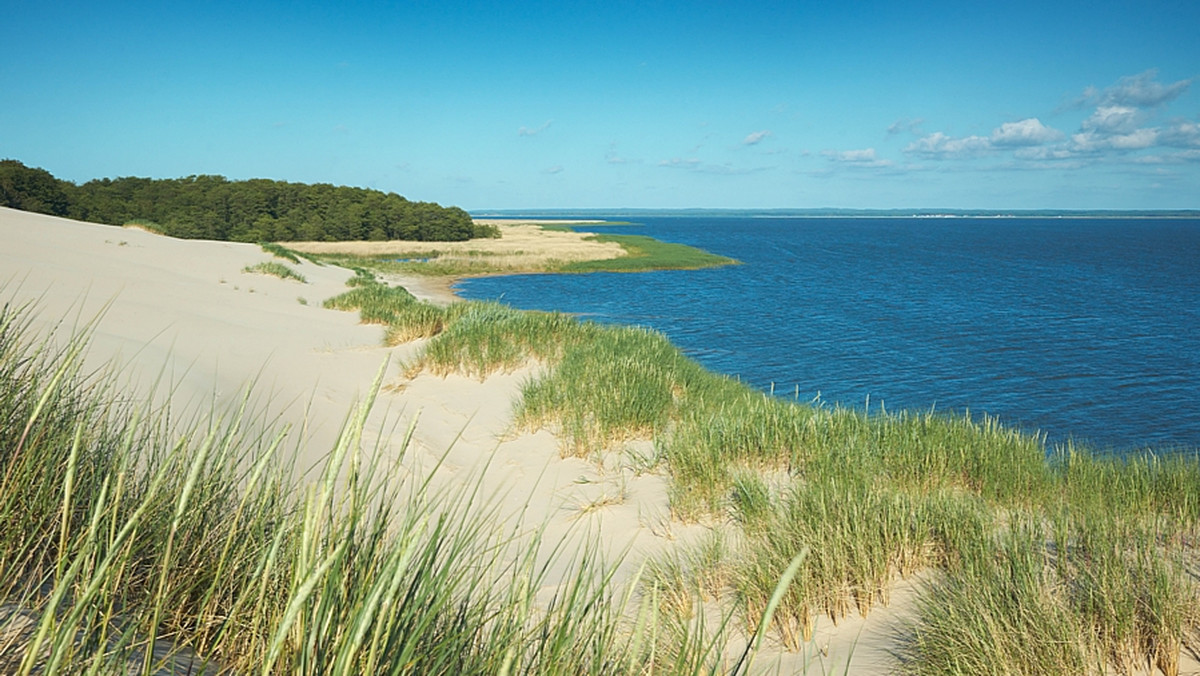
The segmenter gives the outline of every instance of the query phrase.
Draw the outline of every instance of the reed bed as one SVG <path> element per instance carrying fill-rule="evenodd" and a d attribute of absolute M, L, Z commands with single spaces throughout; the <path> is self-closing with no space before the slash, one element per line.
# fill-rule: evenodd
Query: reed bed
<path fill-rule="evenodd" d="M 576 573 L 544 608 L 535 602 L 535 592 L 548 582 L 537 556 L 538 542 L 520 542 L 488 526 L 486 506 L 472 504 L 475 493 L 429 494 L 421 481 L 371 482 L 373 476 L 404 476 L 375 449 L 363 447 L 362 426 L 381 382 L 353 413 L 315 481 L 296 486 L 281 432 L 275 432 L 245 403 L 179 430 L 165 414 L 132 406 L 102 378 L 82 373 L 83 334 L 64 342 L 29 335 L 28 308 L 0 308 L 0 629 L 0 672 L 17 674 L 154 674 L 165 673 L 316 674 L 573 674 L 714 673 L 721 645 L 687 633 L 659 641 L 656 609 L 630 613 L 595 554 L 587 551 L 574 562 Z"/>
<path fill-rule="evenodd" d="M 655 440 L 655 464 L 670 476 L 670 501 L 675 518 L 703 521 L 734 534 L 717 547 L 711 543 L 653 562 L 644 590 L 675 627 L 689 626 L 701 605 L 716 598 L 736 609 L 747 634 L 770 630 L 784 647 L 799 649 L 810 637 L 815 619 L 870 613 L 898 579 L 921 571 L 927 577 L 901 669 L 915 673 L 1132 673 L 1148 665 L 1171 675 L 1186 644 L 1200 650 L 1200 551 L 1200 462 L 1195 455 L 1140 453 L 1124 458 L 1101 456 L 1081 448 L 1047 449 L 1042 437 L 1003 427 L 992 417 L 930 412 L 861 411 L 781 400 L 704 370 L 655 332 L 633 327 L 614 327 L 466 303 L 461 330 L 453 320 L 428 345 L 414 367 L 481 376 L 531 358 L 547 366 L 524 386 L 515 414 L 519 429 L 550 427 L 560 434 L 564 454 L 594 458 L 634 438 Z M 800 551 L 808 552 L 782 591 L 778 584 Z M 770 604 L 769 627 L 759 622 Z"/>

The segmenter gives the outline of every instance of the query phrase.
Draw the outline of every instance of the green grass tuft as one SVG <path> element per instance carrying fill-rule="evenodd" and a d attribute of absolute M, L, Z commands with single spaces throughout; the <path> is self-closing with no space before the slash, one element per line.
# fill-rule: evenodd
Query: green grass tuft
<path fill-rule="evenodd" d="M 286 280 L 290 279 L 303 283 L 307 283 L 306 277 L 285 265 L 274 261 L 269 261 L 247 266 L 242 271 L 242 272 L 264 274 L 274 276 Z"/>

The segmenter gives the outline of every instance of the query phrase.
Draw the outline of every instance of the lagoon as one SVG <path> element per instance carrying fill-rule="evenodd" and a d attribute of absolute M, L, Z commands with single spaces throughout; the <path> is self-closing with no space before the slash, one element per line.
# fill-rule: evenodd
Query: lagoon
<path fill-rule="evenodd" d="M 1007 424 L 1044 433 L 1052 446 L 1073 439 L 1103 450 L 1199 448 L 1200 444 L 1200 219 L 944 218 L 786 218 L 740 214 L 736 216 L 639 216 L 634 225 L 597 227 L 594 231 L 647 235 L 737 258 L 743 265 L 692 271 L 507 276 L 463 280 L 457 290 L 468 299 L 500 299 L 519 308 L 566 311 L 602 322 L 643 325 L 661 331 L 701 364 L 782 396 L 858 408 L 939 410 L 994 415 Z"/>

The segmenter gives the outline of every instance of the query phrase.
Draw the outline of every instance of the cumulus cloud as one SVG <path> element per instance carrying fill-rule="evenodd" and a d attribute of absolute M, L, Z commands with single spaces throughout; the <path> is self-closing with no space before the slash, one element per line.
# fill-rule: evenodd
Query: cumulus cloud
<path fill-rule="evenodd" d="M 904 148 L 905 153 L 915 154 L 933 158 L 956 158 L 976 156 L 985 153 L 991 149 L 991 142 L 988 138 L 975 135 L 959 138 L 952 137 L 942 132 L 934 132 L 914 141 Z"/>
<path fill-rule="evenodd" d="M 548 120 L 539 126 L 534 128 L 530 128 L 523 126 L 520 127 L 518 131 L 518 135 L 524 137 L 529 137 L 534 136 L 548 129 L 552 124 L 554 120 Z"/>
<path fill-rule="evenodd" d="M 1117 83 L 1101 91 L 1092 90 L 1097 105 L 1118 105 L 1140 107 L 1152 107 L 1164 104 L 1183 94 L 1191 84 L 1191 79 L 1182 80 L 1169 84 L 1164 84 L 1156 81 L 1158 73 L 1155 68 L 1139 74 L 1120 78 Z"/>
<path fill-rule="evenodd" d="M 1020 148 L 1014 152 L 1014 156 L 1023 160 L 1045 160 L 1056 161 L 1073 159 L 1077 157 L 1076 153 L 1064 147 L 1054 147 L 1039 146 L 1033 147 Z"/>
<path fill-rule="evenodd" d="M 953 136 L 940 131 L 924 135 L 903 147 L 903 153 L 936 160 L 969 159 L 1007 154 L 1029 166 L 1080 167 L 1098 162 L 1115 161 L 1155 164 L 1193 162 L 1200 153 L 1200 123 L 1191 119 L 1174 119 L 1167 123 L 1153 124 L 1165 106 L 1183 94 L 1191 84 L 1191 79 L 1168 83 L 1159 82 L 1156 70 L 1149 70 L 1139 74 L 1120 78 L 1115 84 L 1104 89 L 1088 88 L 1073 107 L 1090 106 L 1092 110 L 1079 123 L 1075 132 L 1068 134 L 1048 126 L 1035 117 L 1003 123 L 986 135 Z M 889 135 L 903 131 L 902 119 L 888 128 Z"/>
<path fill-rule="evenodd" d="M 851 166 L 862 167 L 881 167 L 892 166 L 892 161 L 878 158 L 875 148 L 870 148 L 840 151 L 828 150 L 820 152 L 823 156 L 834 162 Z"/>
<path fill-rule="evenodd" d="M 771 130 L 764 130 L 760 131 L 752 132 L 743 139 L 742 144 L 748 146 L 757 144 L 772 135 Z"/>
<path fill-rule="evenodd" d="M 1145 117 L 1138 109 L 1128 106 L 1112 105 L 1110 106 L 1099 106 L 1092 115 L 1083 121 L 1081 125 L 1082 129 L 1104 134 L 1129 133 L 1136 129 Z"/>
<path fill-rule="evenodd" d="M 998 150 L 1014 148 L 1026 148 L 1046 145 L 1064 138 L 1064 133 L 1045 125 L 1036 118 L 1028 118 L 1014 122 L 1007 122 L 994 129 L 989 136 L 974 135 L 963 137 L 953 137 L 941 132 L 934 132 L 914 141 L 904 148 L 904 152 L 932 158 L 947 159 L 975 157 Z"/>
<path fill-rule="evenodd" d="M 1088 130 L 1071 136 L 1071 149 L 1081 152 L 1096 152 L 1109 149 L 1116 150 L 1138 150 L 1148 148 L 1157 144 L 1158 131 L 1154 129 L 1138 129 L 1125 134 L 1106 134 Z"/>
<path fill-rule="evenodd" d="M 993 131 L 989 139 L 992 146 L 1001 147 L 1023 147 L 1040 145 L 1058 140 L 1063 137 L 1062 133 L 1043 124 L 1036 118 L 1030 118 L 1016 122 L 1005 123 Z"/>
<path fill-rule="evenodd" d="M 1200 123 L 1184 120 L 1176 120 L 1159 133 L 1159 142 L 1165 146 L 1179 148 L 1200 148 Z"/>

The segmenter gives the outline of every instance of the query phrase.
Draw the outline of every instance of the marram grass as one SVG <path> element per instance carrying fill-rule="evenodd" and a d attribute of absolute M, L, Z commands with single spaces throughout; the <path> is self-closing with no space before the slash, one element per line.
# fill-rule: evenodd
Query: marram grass
<path fill-rule="evenodd" d="M 1200 573 L 1200 463 L 1195 456 L 1141 454 L 1125 459 L 1097 456 L 1082 448 L 1047 449 L 1042 438 L 1004 427 L 991 418 L 916 412 L 865 412 L 783 401 L 705 371 L 654 331 L 607 326 L 487 304 L 467 303 L 427 345 L 412 368 L 483 376 L 534 359 L 546 367 L 526 384 L 516 408 L 516 425 L 527 430 L 548 426 L 559 433 L 566 454 L 590 457 L 634 439 L 654 439 L 657 466 L 669 475 L 672 510 L 681 519 L 734 523 L 736 536 L 720 548 L 678 553 L 652 565 L 645 592 L 677 626 L 686 626 L 698 605 L 719 598 L 740 610 L 744 632 L 767 631 L 757 621 L 770 604 L 770 630 L 782 644 L 796 650 L 806 643 L 816 617 L 837 619 L 887 603 L 894 581 L 921 571 L 927 579 L 900 668 L 913 673 L 1122 673 L 1150 663 L 1171 674 L 1184 646 L 1200 637 L 1200 594 L 1194 581 Z M 782 591 L 777 584 L 801 550 L 808 552 Z M 983 651 L 981 645 L 1008 622 L 1015 630 Z"/>
<path fill-rule="evenodd" d="M 589 549 L 575 561 L 575 573 L 545 607 L 534 596 L 547 583 L 534 541 L 513 548 L 515 540 L 487 524 L 471 492 L 430 495 L 421 483 L 369 482 L 366 477 L 404 475 L 373 448 L 363 448 L 362 428 L 373 394 L 354 411 L 320 473 L 311 482 L 296 486 L 286 459 L 286 433 L 275 433 L 245 404 L 181 430 L 160 413 L 126 404 L 104 379 L 86 379 L 79 365 L 86 337 L 77 336 L 60 349 L 52 339 L 29 336 L 27 309 L 4 306 L 0 314 L 0 574 L 0 672 L 18 674 L 149 674 L 171 665 L 197 673 L 282 674 L 692 674 L 721 672 L 720 642 L 686 631 L 667 636 L 657 610 L 616 591 L 609 571 Z"/>
<path fill-rule="evenodd" d="M 273 261 L 267 261 L 246 266 L 242 272 L 264 274 L 287 280 L 289 279 L 303 283 L 307 283 L 306 278 L 298 272 L 284 264 Z"/>

